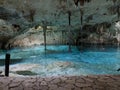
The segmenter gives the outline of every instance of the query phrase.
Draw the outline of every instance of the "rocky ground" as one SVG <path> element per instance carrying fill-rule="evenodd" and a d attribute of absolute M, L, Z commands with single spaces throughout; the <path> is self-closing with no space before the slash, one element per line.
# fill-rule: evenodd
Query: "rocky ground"
<path fill-rule="evenodd" d="M 0 77 L 0 90 L 119 90 L 120 88 L 120 75 L 91 75 L 87 76 L 68 76 L 52 77 Z"/>

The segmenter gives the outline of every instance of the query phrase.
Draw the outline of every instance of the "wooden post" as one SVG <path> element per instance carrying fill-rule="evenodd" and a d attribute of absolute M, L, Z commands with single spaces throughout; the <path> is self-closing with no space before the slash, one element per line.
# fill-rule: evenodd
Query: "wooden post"
<path fill-rule="evenodd" d="M 8 78 L 9 74 L 9 70 L 10 58 L 10 54 L 6 54 L 5 61 L 5 76 L 7 76 Z"/>

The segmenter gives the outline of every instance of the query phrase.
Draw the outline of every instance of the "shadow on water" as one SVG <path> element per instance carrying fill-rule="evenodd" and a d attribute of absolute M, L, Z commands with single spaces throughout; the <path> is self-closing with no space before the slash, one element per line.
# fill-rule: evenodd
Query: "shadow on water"
<path fill-rule="evenodd" d="M 10 62 L 10 64 L 16 64 L 24 61 L 23 60 L 23 59 L 11 59 Z M 5 64 L 5 59 L 0 59 L 0 66 L 4 66 Z"/>

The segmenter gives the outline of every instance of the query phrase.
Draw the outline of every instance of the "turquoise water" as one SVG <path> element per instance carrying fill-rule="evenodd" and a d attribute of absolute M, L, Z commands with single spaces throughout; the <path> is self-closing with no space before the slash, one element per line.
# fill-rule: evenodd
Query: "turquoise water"
<path fill-rule="evenodd" d="M 120 68 L 120 48 L 116 47 L 98 47 L 96 46 L 92 47 L 88 47 L 79 51 L 76 47 L 72 46 L 72 52 L 68 52 L 68 46 L 47 46 L 47 50 L 45 54 L 44 47 L 45 46 L 35 46 L 37 47 L 27 48 L 20 48 L 22 49 L 16 48 L 8 51 L 6 52 L 11 54 L 11 59 L 13 59 L 11 62 L 11 66 L 9 67 L 13 67 L 18 68 L 19 72 L 20 70 L 20 65 L 28 65 L 32 66 L 32 64 L 36 66 L 31 69 L 25 69 L 36 73 L 41 76 L 49 76 L 68 75 L 80 75 L 99 74 L 120 74 L 120 71 L 117 71 L 118 68 Z M 6 51 L 0 51 L 0 59 L 3 59 L 5 56 Z M 4 64 L 1 64 L 1 68 L 5 67 L 3 66 Z M 1 60 L 1 63 L 3 63 L 4 60 Z M 67 66 L 66 64 L 67 62 Z M 12 72 L 12 69 L 11 70 Z"/>

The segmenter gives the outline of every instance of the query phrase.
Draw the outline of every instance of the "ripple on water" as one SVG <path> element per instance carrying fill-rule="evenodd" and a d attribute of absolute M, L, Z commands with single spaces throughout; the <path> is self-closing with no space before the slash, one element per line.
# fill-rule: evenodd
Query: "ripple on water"
<path fill-rule="evenodd" d="M 112 47 L 106 48 L 103 50 L 102 50 L 98 48 L 90 49 L 92 48 L 86 48 L 85 50 L 79 51 L 74 47 L 72 48 L 72 52 L 70 53 L 66 51 L 68 51 L 68 47 L 66 46 L 47 46 L 47 50 L 46 54 L 45 54 L 43 46 L 36 46 L 38 47 L 20 49 L 17 48 L 9 51 L 11 55 L 11 58 L 18 59 L 16 58 L 23 59 L 22 61 L 17 63 L 17 64 L 11 64 L 14 65 L 17 67 L 18 67 L 18 64 L 29 64 L 32 66 L 32 64 L 35 65 L 37 64 L 41 66 L 42 67 L 35 67 L 30 69 L 30 71 L 37 73 L 38 75 L 45 76 L 49 76 L 66 75 L 81 75 L 98 74 L 120 74 L 120 72 L 117 72 L 117 69 L 120 68 L 120 50 L 117 48 Z M 2 52 L 0 56 L 0 59 L 4 58 L 5 54 L 5 52 Z M 67 62 L 72 63 L 73 66 L 65 66 L 69 63 L 65 63 Z M 22 68 L 24 68 L 23 65 Z M 55 63 L 56 62 L 58 63 Z"/>

